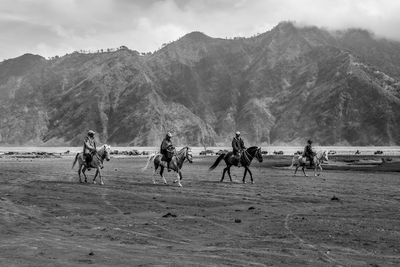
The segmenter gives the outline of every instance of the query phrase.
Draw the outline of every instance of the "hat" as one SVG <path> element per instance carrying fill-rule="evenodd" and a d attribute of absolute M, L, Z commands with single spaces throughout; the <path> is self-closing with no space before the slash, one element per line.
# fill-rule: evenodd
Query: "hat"
<path fill-rule="evenodd" d="M 89 130 L 88 133 L 88 135 L 94 135 L 95 133 L 93 130 Z"/>
<path fill-rule="evenodd" d="M 240 131 L 236 131 L 235 135 L 236 133 L 236 135 L 240 135 Z"/>
<path fill-rule="evenodd" d="M 172 137 L 172 133 L 170 132 L 168 132 L 167 135 L 168 137 Z"/>

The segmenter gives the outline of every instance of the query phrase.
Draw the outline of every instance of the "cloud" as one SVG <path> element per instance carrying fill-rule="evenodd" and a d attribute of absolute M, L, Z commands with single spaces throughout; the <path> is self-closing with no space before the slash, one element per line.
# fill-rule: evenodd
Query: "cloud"
<path fill-rule="evenodd" d="M 15 57 L 27 52 L 40 54 L 44 56 L 62 55 L 75 50 L 88 49 L 94 50 L 124 45 L 141 52 L 154 51 L 163 44 L 174 40 L 192 31 L 200 31 L 213 37 L 251 36 L 269 30 L 280 22 L 289 20 L 303 24 L 335 29 L 342 29 L 350 27 L 364 28 L 374 32 L 379 36 L 400 40 L 400 32 L 396 29 L 400 22 L 400 1 L 380 0 L 113 0 L 1 0 L 0 13 L 0 59 Z"/>

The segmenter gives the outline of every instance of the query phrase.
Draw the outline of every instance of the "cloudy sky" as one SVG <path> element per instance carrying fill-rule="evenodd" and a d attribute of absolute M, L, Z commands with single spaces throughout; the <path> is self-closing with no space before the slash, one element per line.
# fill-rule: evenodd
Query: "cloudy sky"
<path fill-rule="evenodd" d="M 400 40 L 400 1 L 396 0 L 1 0 L 0 11 L 0 60 L 15 57 L 28 52 L 45 56 L 63 55 L 76 50 L 95 50 L 103 48 L 112 48 L 125 45 L 140 52 L 154 51 L 164 43 L 175 40 L 192 31 L 200 31 L 212 37 L 229 37 L 242 36 L 246 37 L 269 30 L 281 21 L 294 21 L 303 25 L 313 25 L 333 29 L 340 29 L 350 27 L 360 27 L 372 31 L 378 36 Z"/>

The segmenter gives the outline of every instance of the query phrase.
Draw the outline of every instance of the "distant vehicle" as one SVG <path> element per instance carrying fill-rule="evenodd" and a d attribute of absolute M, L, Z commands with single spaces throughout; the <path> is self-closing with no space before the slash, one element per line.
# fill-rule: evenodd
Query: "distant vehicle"
<path fill-rule="evenodd" d="M 383 153 L 383 151 L 379 150 L 378 150 L 373 153 L 376 155 L 384 154 Z"/>
<path fill-rule="evenodd" d="M 225 154 L 229 152 L 228 150 L 220 150 L 215 154 L 218 155 Z"/>
<path fill-rule="evenodd" d="M 147 151 L 142 151 L 141 155 L 149 155 L 149 152 Z"/>
<path fill-rule="evenodd" d="M 355 153 L 355 155 L 357 155 L 361 154 L 361 153 L 358 149 Z"/>
<path fill-rule="evenodd" d="M 328 155 L 335 155 L 337 152 L 333 150 L 330 150 L 328 153 Z"/>
<path fill-rule="evenodd" d="M 282 151 L 274 151 L 273 153 L 276 155 L 282 155 L 285 153 Z"/>
<path fill-rule="evenodd" d="M 206 151 L 202 151 L 198 154 L 201 155 L 213 155 L 216 153 L 212 150 L 204 150 Z"/>
<path fill-rule="evenodd" d="M 302 151 L 298 151 L 293 154 L 295 155 L 302 155 L 304 153 Z"/>
<path fill-rule="evenodd" d="M 266 154 L 264 155 L 268 154 L 268 151 L 261 151 L 261 154 Z"/>

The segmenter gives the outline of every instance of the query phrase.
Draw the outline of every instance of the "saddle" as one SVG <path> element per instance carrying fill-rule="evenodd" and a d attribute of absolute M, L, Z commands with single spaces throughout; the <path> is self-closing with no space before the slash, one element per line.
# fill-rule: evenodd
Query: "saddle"
<path fill-rule="evenodd" d="M 97 157 L 98 153 L 97 152 L 93 152 L 89 154 L 84 154 L 84 163 L 88 170 L 93 167 L 92 165 L 93 159 Z M 102 170 L 103 166 L 103 164 L 102 166 L 101 161 L 99 161 L 99 165 Z"/>
<path fill-rule="evenodd" d="M 164 161 L 170 160 L 174 156 L 176 152 L 174 147 L 172 146 L 171 146 L 167 148 L 166 152 L 161 154 L 162 156 L 161 160 Z"/>

